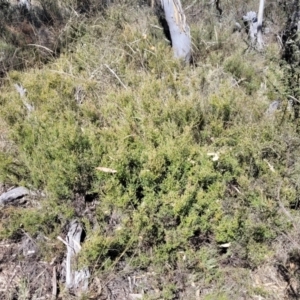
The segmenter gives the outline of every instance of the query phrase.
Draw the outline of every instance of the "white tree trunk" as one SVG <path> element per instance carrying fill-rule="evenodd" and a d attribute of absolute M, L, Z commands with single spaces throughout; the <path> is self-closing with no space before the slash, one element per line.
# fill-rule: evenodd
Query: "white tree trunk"
<path fill-rule="evenodd" d="M 176 58 L 180 58 L 185 60 L 185 62 L 189 62 L 191 58 L 191 44 L 190 29 L 186 22 L 186 18 L 183 10 L 181 4 L 180 0 L 161 0 L 161 4 L 165 14 L 166 21 L 167 21 L 171 37 L 173 50 L 174 50 L 174 55 Z"/>
<path fill-rule="evenodd" d="M 264 4 L 265 0 L 260 0 L 259 10 L 258 13 L 257 30 L 257 49 L 259 50 L 263 50 L 264 46 L 262 35 L 262 26 L 263 20 Z"/>
<path fill-rule="evenodd" d="M 247 25 L 249 29 L 249 34 L 251 42 L 251 47 L 256 47 L 259 51 L 263 50 L 264 46 L 262 34 L 263 15 L 265 0 L 260 0 L 259 11 L 257 16 L 255 12 L 251 11 L 249 12 L 245 15 L 243 17 L 244 22 L 248 24 Z"/>

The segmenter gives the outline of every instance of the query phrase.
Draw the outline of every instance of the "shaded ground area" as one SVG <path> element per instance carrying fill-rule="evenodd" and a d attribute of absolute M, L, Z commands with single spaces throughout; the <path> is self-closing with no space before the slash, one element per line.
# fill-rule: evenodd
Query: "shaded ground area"
<path fill-rule="evenodd" d="M 61 265 L 63 257 L 53 257 L 51 262 L 41 261 L 39 257 L 38 238 L 34 240 L 29 235 L 24 235 L 18 243 L 2 241 L 0 245 L 0 291 L 1 299 L 51 299 L 53 291 L 57 288 L 60 292 L 60 299 L 77 299 L 77 296 L 64 291 L 64 271 Z M 215 297 L 219 297 L 223 293 L 227 295 L 232 294 L 232 299 L 299 299 L 299 291 L 300 259 L 295 254 L 288 257 L 286 262 L 263 265 L 252 271 L 247 269 L 232 267 L 225 267 L 221 270 L 226 274 L 226 279 L 220 283 Z M 156 299 L 160 296 L 167 278 L 159 278 L 155 272 L 131 271 L 125 266 L 121 271 L 121 263 L 114 272 L 103 274 L 99 277 L 95 275 L 90 283 L 88 299 L 118 300 L 129 299 L 142 299 L 146 294 L 149 299 Z M 196 282 L 192 275 L 188 275 L 184 270 L 178 270 L 167 275 L 179 288 L 178 294 L 173 296 L 173 299 L 202 299 L 216 290 L 214 283 Z M 252 290 L 252 296 L 249 295 L 249 290 Z"/>

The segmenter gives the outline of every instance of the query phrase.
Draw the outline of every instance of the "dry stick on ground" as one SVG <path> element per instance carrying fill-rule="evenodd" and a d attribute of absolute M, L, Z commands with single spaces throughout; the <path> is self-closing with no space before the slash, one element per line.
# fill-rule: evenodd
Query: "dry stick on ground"
<path fill-rule="evenodd" d="M 300 101 L 294 97 L 290 95 L 287 96 L 292 100 L 298 102 L 296 103 L 300 103 Z"/>
<path fill-rule="evenodd" d="M 124 88 L 127 89 L 127 87 L 121 80 L 115 72 L 106 64 L 103 65 L 117 78 L 117 79 Z"/>
<path fill-rule="evenodd" d="M 194 2 L 185 8 L 185 12 L 186 11 L 193 7 L 197 2 L 197 0 L 194 1 Z"/>
<path fill-rule="evenodd" d="M 54 266 L 53 269 L 52 284 L 52 298 L 53 300 L 56 299 L 57 293 L 57 281 L 56 266 Z"/>
<path fill-rule="evenodd" d="M 33 46 L 39 48 L 41 48 L 45 50 L 51 52 L 49 53 L 54 53 L 54 51 L 44 46 L 36 44 L 27 44 L 27 46 Z"/>

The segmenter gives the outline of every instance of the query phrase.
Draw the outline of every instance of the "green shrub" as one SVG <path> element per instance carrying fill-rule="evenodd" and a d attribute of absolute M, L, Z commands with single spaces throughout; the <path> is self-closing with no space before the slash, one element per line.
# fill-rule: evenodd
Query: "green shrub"
<path fill-rule="evenodd" d="M 234 58 L 229 58 L 225 63 L 224 67 L 226 71 L 231 73 L 236 81 L 236 82 L 241 84 L 241 85 L 245 86 L 247 93 L 251 95 L 253 92 L 258 90 L 260 86 L 260 78 L 255 68 L 249 64 L 245 64 L 245 62 L 239 57 L 232 57 Z"/>
<path fill-rule="evenodd" d="M 76 217 L 84 223 L 86 235 L 80 256 L 80 262 L 106 274 L 122 270 L 124 278 L 131 269 L 153 272 L 163 280 L 154 284 L 163 299 L 180 298 L 180 289 L 173 281 L 175 270 L 182 270 L 182 282 L 190 287 L 192 281 L 213 290 L 204 297 L 208 299 L 226 299 L 231 295 L 219 287 L 225 282 L 227 267 L 232 269 L 236 261 L 239 269 L 254 268 L 268 260 L 273 254 L 272 241 L 291 224 L 278 210 L 279 199 L 288 207 L 297 202 L 299 141 L 296 128 L 281 110 L 271 118 L 264 116 L 268 93 L 275 92 L 269 86 L 262 90 L 260 84 L 267 74 L 260 71 L 269 63 L 254 53 L 245 53 L 245 59 L 240 58 L 240 48 L 222 53 L 227 34 L 219 40 L 202 65 L 184 66 L 172 57 L 170 45 L 161 38 L 162 32 L 156 32 L 157 19 L 150 11 L 139 8 L 128 10 L 126 4 L 110 6 L 103 14 L 88 20 L 82 19 L 72 43 L 60 57 L 42 68 L 9 73 L 1 97 L 0 119 L 6 128 L 13 150 L 0 152 L 0 178 L 8 185 L 24 185 L 34 190 L 43 191 L 45 197 L 40 204 L 21 209 L 4 210 L 0 232 L 3 238 L 18 236 L 21 229 L 34 236 L 41 232 L 53 238 L 63 231 L 69 220 Z M 27 89 L 27 96 L 22 100 L 13 87 L 17 82 Z M 86 200 L 87 195 L 93 195 L 94 210 L 88 213 L 90 204 Z M 33 106 L 33 111 L 26 110 L 24 100 Z M 213 28 L 207 28 L 210 39 L 214 33 Z M 230 243 L 229 249 L 220 246 L 225 243 Z"/>

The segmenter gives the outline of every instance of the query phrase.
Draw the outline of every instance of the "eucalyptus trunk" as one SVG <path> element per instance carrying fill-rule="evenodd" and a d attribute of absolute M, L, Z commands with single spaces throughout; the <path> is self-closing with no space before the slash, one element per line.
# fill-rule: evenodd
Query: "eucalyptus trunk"
<path fill-rule="evenodd" d="M 260 0 L 259 10 L 258 12 L 257 29 L 257 48 L 258 50 L 262 50 L 264 47 L 264 45 L 262 35 L 262 26 L 263 20 L 264 4 L 265 0 Z"/>
<path fill-rule="evenodd" d="M 180 0 L 161 0 L 161 5 L 164 11 L 165 17 L 169 28 L 173 50 L 174 50 L 174 57 L 184 59 L 185 62 L 189 62 L 191 58 L 191 44 L 190 29 L 186 22 L 186 19 Z"/>

